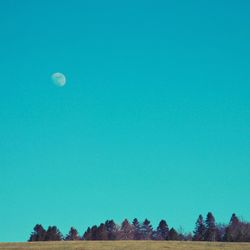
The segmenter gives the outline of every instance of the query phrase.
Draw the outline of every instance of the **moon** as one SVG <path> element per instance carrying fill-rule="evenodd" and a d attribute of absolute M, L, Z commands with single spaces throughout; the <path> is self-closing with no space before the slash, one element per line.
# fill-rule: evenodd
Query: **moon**
<path fill-rule="evenodd" d="M 54 84 L 58 86 L 59 87 L 63 87 L 66 83 L 66 79 L 65 75 L 59 72 L 55 73 L 53 73 L 51 77 L 52 80 Z"/>

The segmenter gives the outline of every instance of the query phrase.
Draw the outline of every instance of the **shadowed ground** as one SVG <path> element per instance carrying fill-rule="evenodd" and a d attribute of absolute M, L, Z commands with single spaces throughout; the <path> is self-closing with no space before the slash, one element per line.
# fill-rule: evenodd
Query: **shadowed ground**
<path fill-rule="evenodd" d="M 11 250 L 9 249 L 22 250 L 26 249 L 29 250 L 90 250 L 152 250 L 188 250 L 246 250 L 250 250 L 250 243 L 225 243 L 197 242 L 189 242 L 167 241 L 168 242 L 160 241 L 76 241 L 72 242 L 48 242 L 16 243 L 0 243 L 0 250 Z"/>

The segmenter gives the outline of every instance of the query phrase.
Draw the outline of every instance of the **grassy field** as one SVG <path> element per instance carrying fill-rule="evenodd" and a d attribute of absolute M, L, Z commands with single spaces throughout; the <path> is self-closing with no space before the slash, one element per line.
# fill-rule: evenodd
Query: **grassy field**
<path fill-rule="evenodd" d="M 76 241 L 72 242 L 58 242 L 20 243 L 0 243 L 0 250 L 9 250 L 13 249 L 18 250 L 77 250 L 152 250 L 190 250 L 250 250 L 250 243 L 225 243 L 193 242 L 187 242 L 169 241 L 165 242 L 151 241 L 96 241 L 81 241 L 77 242 Z"/>

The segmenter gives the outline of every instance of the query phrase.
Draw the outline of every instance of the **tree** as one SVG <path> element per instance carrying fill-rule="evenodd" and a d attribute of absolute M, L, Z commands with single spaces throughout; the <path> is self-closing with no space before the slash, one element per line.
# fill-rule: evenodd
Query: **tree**
<path fill-rule="evenodd" d="M 178 234 L 176 230 L 172 227 L 169 231 L 169 232 L 168 236 L 169 240 L 178 240 Z"/>
<path fill-rule="evenodd" d="M 139 219 L 135 218 L 132 223 L 133 227 L 133 239 L 136 240 L 141 240 L 142 238 L 141 225 L 138 220 Z"/>
<path fill-rule="evenodd" d="M 142 225 L 141 229 L 142 235 L 142 239 L 144 240 L 148 240 L 152 239 L 152 234 L 153 232 L 152 227 L 149 220 L 145 219 Z"/>
<path fill-rule="evenodd" d="M 238 218 L 235 213 L 233 213 L 230 220 L 229 224 L 226 228 L 225 230 L 225 234 L 223 238 L 224 241 L 233 242 L 242 241 L 243 236 L 243 232 L 242 231 L 244 227 L 242 223 Z"/>
<path fill-rule="evenodd" d="M 157 240 L 168 240 L 169 229 L 166 221 L 164 220 L 162 220 L 160 221 L 155 233 L 155 237 L 153 237 Z"/>
<path fill-rule="evenodd" d="M 237 227 L 239 225 L 240 221 L 234 212 L 231 217 L 229 225 L 233 227 Z"/>
<path fill-rule="evenodd" d="M 107 220 L 105 223 L 106 231 L 107 229 L 108 240 L 116 240 L 117 236 L 117 227 L 114 221 L 112 220 Z"/>
<path fill-rule="evenodd" d="M 216 225 L 216 241 L 223 241 L 225 234 L 226 228 L 227 227 L 223 224 L 220 223 Z"/>
<path fill-rule="evenodd" d="M 121 240 L 132 240 L 133 238 L 133 228 L 132 226 L 127 219 L 126 219 L 122 222 L 121 227 L 119 231 L 119 237 L 117 237 Z"/>
<path fill-rule="evenodd" d="M 66 235 L 65 239 L 66 241 L 79 240 L 80 238 L 78 234 L 78 231 L 73 227 L 71 227 L 69 233 Z"/>
<path fill-rule="evenodd" d="M 249 223 L 242 221 L 240 223 L 240 231 L 241 233 L 238 238 L 238 241 L 250 242 L 250 223 Z"/>
<path fill-rule="evenodd" d="M 97 240 L 97 232 L 98 228 L 95 224 L 93 227 L 92 225 L 91 232 L 91 240 Z"/>
<path fill-rule="evenodd" d="M 46 231 L 41 224 L 37 224 L 36 226 L 35 224 L 34 231 L 35 232 L 32 232 L 28 241 L 44 241 L 46 236 Z"/>
<path fill-rule="evenodd" d="M 63 237 L 61 233 L 57 227 L 55 226 L 49 226 L 46 233 L 45 241 L 59 241 L 63 239 Z"/>
<path fill-rule="evenodd" d="M 104 223 L 101 223 L 97 229 L 96 234 L 96 240 L 108 240 L 108 233 L 106 227 Z"/>
<path fill-rule="evenodd" d="M 91 240 L 92 238 L 92 232 L 90 227 L 88 227 L 86 231 L 84 233 L 82 239 L 85 240 Z"/>
<path fill-rule="evenodd" d="M 199 215 L 199 216 L 196 222 L 195 227 L 193 238 L 194 241 L 201 241 L 205 240 L 205 238 L 206 228 L 204 224 L 202 215 Z"/>
<path fill-rule="evenodd" d="M 207 215 L 205 223 L 206 229 L 205 236 L 205 240 L 208 241 L 215 241 L 216 239 L 216 230 L 215 219 L 212 213 L 210 211 Z"/>
<path fill-rule="evenodd" d="M 225 233 L 223 237 L 223 241 L 229 242 L 233 242 L 232 232 L 231 231 L 229 226 L 228 225 L 225 229 Z"/>

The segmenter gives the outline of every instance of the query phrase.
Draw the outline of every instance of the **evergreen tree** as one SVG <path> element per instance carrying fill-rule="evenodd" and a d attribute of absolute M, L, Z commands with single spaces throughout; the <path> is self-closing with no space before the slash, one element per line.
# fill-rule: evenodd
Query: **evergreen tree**
<path fill-rule="evenodd" d="M 97 227 L 96 225 L 87 228 L 82 238 L 84 240 L 151 240 L 149 239 L 158 240 L 190 240 L 192 239 L 196 241 L 219 241 L 242 242 L 250 242 L 250 224 L 241 220 L 233 213 L 229 223 L 226 227 L 224 224 L 216 224 L 213 214 L 209 212 L 204 223 L 202 215 L 199 215 L 195 225 L 194 235 L 190 234 L 185 234 L 181 228 L 177 231 L 173 228 L 169 229 L 165 220 L 160 221 L 155 231 L 154 232 L 149 220 L 145 219 L 142 224 L 135 218 L 131 225 L 126 218 L 121 224 L 121 226 L 116 225 L 113 220 L 108 220 L 104 223 L 102 223 Z M 62 234 L 56 226 L 49 226 L 47 231 L 38 223 L 34 228 L 30 236 L 28 241 L 58 241 L 63 239 Z M 79 240 L 80 238 L 76 229 L 71 227 L 68 234 L 66 235 L 65 240 Z"/>
<path fill-rule="evenodd" d="M 142 239 L 144 240 L 148 240 L 152 239 L 152 236 L 153 230 L 149 220 L 145 219 L 142 225 L 141 229 L 142 235 Z"/>
<path fill-rule="evenodd" d="M 223 241 L 225 234 L 226 230 L 226 226 L 225 225 L 220 223 L 221 224 L 217 224 L 216 227 L 216 241 Z"/>
<path fill-rule="evenodd" d="M 73 227 L 71 227 L 69 233 L 66 235 L 65 240 L 68 241 L 79 240 L 80 238 L 78 234 L 78 231 Z"/>
<path fill-rule="evenodd" d="M 91 240 L 92 238 L 92 234 L 91 229 L 89 226 L 86 231 L 84 233 L 82 239 L 85 240 Z"/>
<path fill-rule="evenodd" d="M 132 240 L 133 238 L 133 228 L 132 226 L 127 219 L 126 219 L 122 222 L 121 227 L 119 231 L 119 239 L 122 240 Z"/>
<path fill-rule="evenodd" d="M 136 240 L 141 240 L 142 238 L 141 225 L 138 220 L 139 219 L 135 218 L 132 223 L 133 227 L 133 239 Z"/>
<path fill-rule="evenodd" d="M 238 226 L 240 222 L 238 218 L 234 212 L 231 217 L 230 222 L 229 224 L 231 225 L 229 226 L 236 227 Z"/>
<path fill-rule="evenodd" d="M 226 228 L 224 237 L 223 238 L 224 241 L 231 242 L 235 242 L 239 241 L 239 237 L 240 239 L 242 234 L 241 231 L 241 223 L 235 213 L 233 213 L 230 220 L 229 224 Z"/>
<path fill-rule="evenodd" d="M 225 230 L 225 235 L 224 233 L 223 241 L 230 242 L 234 241 L 233 240 L 232 233 L 229 226 L 227 226 Z"/>
<path fill-rule="evenodd" d="M 59 230 L 56 226 L 49 226 L 47 230 L 45 240 L 48 241 L 59 241 L 63 239 L 63 236 Z"/>
<path fill-rule="evenodd" d="M 206 229 L 205 236 L 205 240 L 208 241 L 215 241 L 216 239 L 216 228 L 215 219 L 212 213 L 210 211 L 207 215 L 205 223 Z"/>
<path fill-rule="evenodd" d="M 32 232 L 28 241 L 44 241 L 46 236 L 46 231 L 43 227 L 42 225 L 38 224 L 36 226 L 35 224 L 34 231 L 35 232 Z"/>
<path fill-rule="evenodd" d="M 101 223 L 97 229 L 96 234 L 96 240 L 108 240 L 108 233 L 106 227 L 104 223 Z"/>
<path fill-rule="evenodd" d="M 90 231 L 91 232 L 90 236 L 91 234 L 91 240 L 97 240 L 98 237 L 97 236 L 98 227 L 95 225 L 93 226 L 92 227 Z"/>
<path fill-rule="evenodd" d="M 169 231 L 169 232 L 168 236 L 169 240 L 178 240 L 178 234 L 176 230 L 172 227 Z"/>
<path fill-rule="evenodd" d="M 194 241 L 201 241 L 205 240 L 205 236 L 206 228 L 204 224 L 202 215 L 199 215 L 199 216 L 196 222 L 195 227 L 193 238 Z"/>
<path fill-rule="evenodd" d="M 168 240 L 169 229 L 166 221 L 164 220 L 162 220 L 160 221 L 155 233 L 154 239 L 159 240 Z"/>
<path fill-rule="evenodd" d="M 105 223 L 106 231 L 107 229 L 108 240 L 116 240 L 117 236 L 117 227 L 114 221 L 112 220 L 107 220 Z"/>

